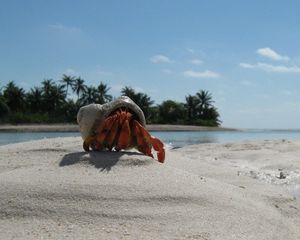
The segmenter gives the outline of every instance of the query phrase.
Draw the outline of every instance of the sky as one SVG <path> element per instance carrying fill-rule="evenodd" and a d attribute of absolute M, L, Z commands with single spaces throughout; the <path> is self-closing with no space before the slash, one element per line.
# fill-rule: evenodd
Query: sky
<path fill-rule="evenodd" d="M 111 88 L 109 94 L 119 97 L 122 86 L 130 86 L 149 95 L 158 104 L 167 99 L 184 102 L 187 95 L 193 95 L 201 89 L 209 91 L 213 97 L 214 103 L 221 115 L 222 126 L 242 128 L 300 128 L 300 33 L 299 29 L 300 15 L 300 1 L 258 0 L 245 1 L 235 0 L 220 1 L 212 0 L 150 0 L 108 0 L 104 1 L 30 0 L 0 0 L 0 87 L 4 87 L 11 80 L 28 91 L 32 86 L 39 86 L 42 80 L 47 79 L 60 80 L 63 74 L 81 76 L 87 85 L 97 86 L 100 82 L 104 82 Z"/>

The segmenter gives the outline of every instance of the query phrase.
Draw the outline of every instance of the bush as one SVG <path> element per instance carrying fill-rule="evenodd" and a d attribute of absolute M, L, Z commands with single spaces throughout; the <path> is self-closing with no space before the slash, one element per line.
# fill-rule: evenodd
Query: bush
<path fill-rule="evenodd" d="M 0 118 L 5 118 L 9 112 L 9 108 L 3 99 L 0 97 Z"/>
<path fill-rule="evenodd" d="M 30 113 L 16 112 L 17 113 L 10 114 L 9 117 L 9 122 L 14 124 L 25 123 L 42 123 L 49 122 L 49 118 L 48 114 L 35 113 L 35 114 Z"/>
<path fill-rule="evenodd" d="M 219 121 L 217 121 L 213 119 L 209 120 L 197 119 L 193 124 L 200 126 L 205 126 L 214 127 L 218 127 L 220 125 Z"/>
<path fill-rule="evenodd" d="M 180 124 L 184 123 L 185 110 L 183 104 L 170 100 L 168 100 L 163 102 L 161 103 L 163 104 L 159 105 L 159 114 L 161 123 L 172 124 Z"/>

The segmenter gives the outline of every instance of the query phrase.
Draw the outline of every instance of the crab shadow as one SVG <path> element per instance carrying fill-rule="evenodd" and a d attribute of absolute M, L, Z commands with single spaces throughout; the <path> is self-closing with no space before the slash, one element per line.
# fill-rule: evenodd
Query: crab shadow
<path fill-rule="evenodd" d="M 95 151 L 90 152 L 79 152 L 69 153 L 65 155 L 62 159 L 59 164 L 60 167 L 70 166 L 76 164 L 88 164 L 92 165 L 96 168 L 100 169 L 102 171 L 109 171 L 116 165 L 125 167 L 134 166 L 146 165 L 150 164 L 153 160 L 146 156 L 140 153 L 136 152 L 128 152 L 124 151 L 120 152 L 113 152 L 105 151 L 101 152 Z"/>

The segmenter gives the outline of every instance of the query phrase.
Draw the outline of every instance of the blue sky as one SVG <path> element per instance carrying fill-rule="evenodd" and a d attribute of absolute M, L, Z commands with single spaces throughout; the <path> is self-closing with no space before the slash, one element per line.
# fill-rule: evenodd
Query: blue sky
<path fill-rule="evenodd" d="M 8 1 L 1 0 L 0 17 L 0 86 L 4 86 L 8 81 L 12 80 L 25 89 L 38 85 L 44 78 L 60 79 L 63 74 L 81 76 L 88 85 L 98 85 L 100 81 L 107 83 L 111 88 L 110 93 L 118 97 L 123 86 L 131 86 L 150 95 L 158 103 L 167 99 L 183 101 L 188 94 L 195 94 L 200 88 L 211 92 L 221 115 L 223 126 L 250 128 L 300 128 L 300 33 L 299 29 L 300 15 L 300 1 L 238 1 L 213 1 L 146 0 L 126 1 L 122 0 L 100 1 L 48 1 L 38 0 L 16 1 L 12 0 Z"/>

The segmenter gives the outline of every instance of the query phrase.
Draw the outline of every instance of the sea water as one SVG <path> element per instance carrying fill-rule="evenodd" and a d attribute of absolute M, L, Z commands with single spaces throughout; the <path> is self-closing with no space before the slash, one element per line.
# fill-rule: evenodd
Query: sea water
<path fill-rule="evenodd" d="M 222 143 L 239 141 L 250 140 L 271 140 L 275 139 L 296 140 L 300 140 L 300 130 L 243 130 L 239 131 L 199 131 L 195 132 L 187 131 L 174 132 L 154 131 L 150 133 L 160 139 L 165 143 L 175 148 L 182 147 L 186 145 L 206 143 Z M 64 137 L 80 136 L 79 132 L 0 132 L 0 145 L 22 142 L 47 138 Z"/>

